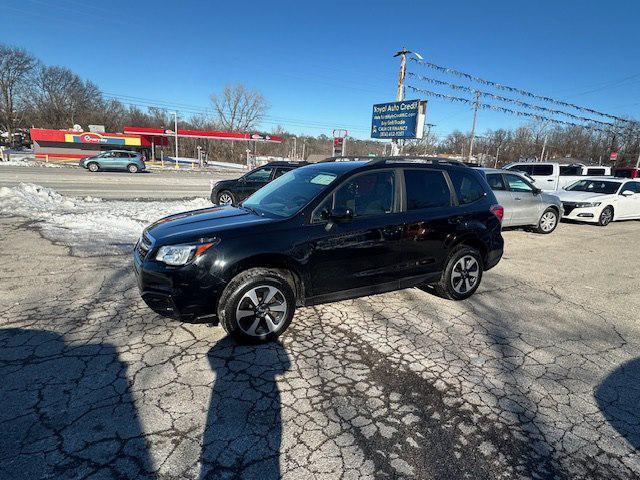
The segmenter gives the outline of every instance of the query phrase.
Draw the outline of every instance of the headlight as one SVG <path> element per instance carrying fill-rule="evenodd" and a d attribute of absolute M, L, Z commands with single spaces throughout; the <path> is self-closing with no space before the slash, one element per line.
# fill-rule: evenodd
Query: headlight
<path fill-rule="evenodd" d="M 175 266 L 180 265 L 185 265 L 191 258 L 193 253 L 195 252 L 196 246 L 192 245 L 185 245 L 181 246 L 164 246 L 160 248 L 156 256 L 156 260 L 166 264 Z"/>
<path fill-rule="evenodd" d="M 197 245 L 185 245 L 161 246 L 156 255 L 156 260 L 171 266 L 180 266 L 186 264 L 213 246 L 216 242 L 211 243 L 205 243 Z"/>
<path fill-rule="evenodd" d="M 601 205 L 601 202 L 579 202 L 577 203 L 576 204 L 576 208 L 585 208 L 596 207 Z"/>

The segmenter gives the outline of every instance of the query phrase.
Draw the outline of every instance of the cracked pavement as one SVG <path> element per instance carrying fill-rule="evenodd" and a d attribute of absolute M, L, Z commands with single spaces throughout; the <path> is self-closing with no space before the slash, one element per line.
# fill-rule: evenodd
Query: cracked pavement
<path fill-rule="evenodd" d="M 637 478 L 640 474 L 640 297 L 637 252 L 631 250 L 640 233 L 640 222 L 617 222 L 605 228 L 564 223 L 549 237 L 516 230 L 505 232 L 505 259 L 485 276 L 477 295 L 464 302 L 445 301 L 417 288 L 299 310 L 281 343 L 240 347 L 224 336 L 221 327 L 163 319 L 149 310 L 138 296 L 129 256 L 74 257 L 71 249 L 44 239 L 35 226 L 17 218 L 1 218 L 0 231 L 0 479 L 72 478 L 77 479 L 138 478 L 161 479 L 252 478 L 326 479 L 397 478 Z"/>

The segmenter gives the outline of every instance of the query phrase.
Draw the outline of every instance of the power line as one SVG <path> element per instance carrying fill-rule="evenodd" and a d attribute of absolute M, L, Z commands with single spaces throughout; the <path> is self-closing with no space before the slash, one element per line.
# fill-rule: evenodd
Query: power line
<path fill-rule="evenodd" d="M 112 99 L 117 100 L 126 105 L 145 108 L 157 108 L 161 110 L 165 110 L 169 109 L 178 110 L 183 113 L 196 114 L 212 115 L 215 111 L 206 108 L 191 106 L 184 104 L 160 101 L 156 100 L 152 101 L 138 97 L 111 94 L 104 92 L 100 92 L 106 97 Z M 333 123 L 325 123 L 309 121 L 266 115 L 261 121 L 262 124 L 277 126 L 290 126 L 304 128 L 324 128 L 347 127 L 343 124 Z M 354 127 L 347 128 L 352 131 L 363 132 L 369 132 L 369 129 Z"/>
<path fill-rule="evenodd" d="M 470 105 L 478 105 L 479 108 L 517 115 L 518 116 L 528 117 L 540 120 L 567 126 L 580 127 L 605 132 L 611 132 L 611 130 L 607 130 L 599 127 L 590 126 L 586 125 L 582 125 L 567 121 L 554 119 L 540 115 L 528 112 L 524 112 L 503 107 L 484 103 L 476 103 L 476 101 L 462 97 L 458 97 L 431 91 L 409 85 L 407 85 L 407 88 L 423 94 L 453 102 L 464 103 Z"/>
<path fill-rule="evenodd" d="M 546 102 L 555 104 L 600 116 L 612 119 L 620 122 L 637 123 L 637 122 L 614 115 L 602 112 L 589 108 L 580 106 L 563 101 L 540 95 L 521 89 L 501 84 L 478 77 L 474 75 L 463 72 L 456 69 L 441 66 L 436 64 L 415 58 L 410 59 L 419 64 L 446 74 L 449 74 L 464 78 L 470 81 L 493 87 L 497 89 L 512 92 L 524 96 Z"/>
<path fill-rule="evenodd" d="M 496 100 L 515 104 L 524 108 L 535 110 L 557 115 L 562 115 L 584 122 L 590 122 L 609 127 L 613 127 L 613 124 L 596 120 L 567 112 L 529 103 L 516 99 L 499 95 L 465 86 L 445 81 L 439 80 L 429 77 L 409 72 L 408 75 L 419 80 L 441 86 L 445 86 L 454 90 L 467 92 L 476 95 L 476 94 Z"/>

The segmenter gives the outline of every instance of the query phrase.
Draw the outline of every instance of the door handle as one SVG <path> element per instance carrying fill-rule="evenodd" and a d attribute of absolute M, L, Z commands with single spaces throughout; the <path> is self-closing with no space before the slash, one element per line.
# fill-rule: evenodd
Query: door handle
<path fill-rule="evenodd" d="M 523 199 L 520 197 L 514 197 L 514 201 L 515 200 L 519 201 Z"/>
<path fill-rule="evenodd" d="M 551 179 L 547 179 L 547 182 L 552 182 L 555 180 Z"/>
<path fill-rule="evenodd" d="M 458 224 L 462 222 L 463 221 L 463 217 L 461 216 L 458 216 L 454 217 L 450 217 L 447 221 L 451 224 Z"/>

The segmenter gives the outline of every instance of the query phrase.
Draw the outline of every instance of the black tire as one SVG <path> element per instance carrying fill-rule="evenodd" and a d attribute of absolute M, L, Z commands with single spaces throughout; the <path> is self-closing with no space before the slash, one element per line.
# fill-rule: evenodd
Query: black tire
<path fill-rule="evenodd" d="M 606 226 L 613 221 L 614 216 L 614 212 L 613 207 L 609 206 L 606 206 L 602 211 L 598 220 L 598 225 L 601 226 Z"/>
<path fill-rule="evenodd" d="M 127 170 L 131 173 L 133 174 L 138 173 L 139 169 L 140 168 L 136 165 L 134 164 L 130 164 L 127 166 Z"/>
<path fill-rule="evenodd" d="M 100 169 L 100 167 L 98 163 L 94 162 L 90 162 L 87 166 L 87 169 L 92 172 L 94 173 L 99 171 Z"/>
<path fill-rule="evenodd" d="M 231 192 L 227 190 L 222 190 L 224 191 L 219 192 L 216 197 L 217 202 L 215 202 L 219 205 L 233 205 L 236 203 L 236 199 L 232 192 Z"/>
<path fill-rule="evenodd" d="M 434 287 L 437 294 L 444 298 L 452 300 L 463 300 L 473 295 L 481 283 L 483 272 L 483 262 L 480 253 L 475 249 L 465 245 L 459 245 L 450 252 L 445 268 L 442 274 L 441 279 Z M 461 260 L 469 257 L 474 259 L 478 270 L 459 271 L 456 267 Z M 456 282 L 457 289 L 454 285 L 454 268 L 459 275 L 455 275 L 455 279 L 462 277 L 461 281 L 467 285 L 471 284 L 470 288 L 466 288 L 465 291 L 459 291 L 462 287 Z M 474 271 L 477 275 L 474 280 L 472 276 Z"/>
<path fill-rule="evenodd" d="M 545 210 L 541 216 L 537 225 L 534 229 L 535 232 L 541 234 L 550 234 L 556 229 L 559 222 L 559 215 L 557 210 L 550 207 Z M 552 223 L 550 219 L 551 214 L 556 218 Z"/>
<path fill-rule="evenodd" d="M 219 300 L 217 311 L 220 323 L 227 333 L 243 343 L 261 343 L 271 341 L 277 338 L 287 329 L 291 322 L 295 311 L 296 300 L 293 287 L 283 273 L 277 270 L 261 268 L 254 268 L 245 271 L 234 277 L 224 290 Z M 279 293 L 275 294 L 270 307 L 263 302 L 271 290 L 273 286 Z M 259 305 L 254 305 L 250 299 L 251 291 L 256 295 Z M 254 314 L 249 314 L 243 317 L 236 315 L 239 310 L 245 312 L 254 311 Z M 270 311 L 276 307 L 281 308 L 284 304 L 285 311 Z M 275 330 L 268 325 L 277 325 Z M 268 313 L 264 313 L 265 308 Z"/>

